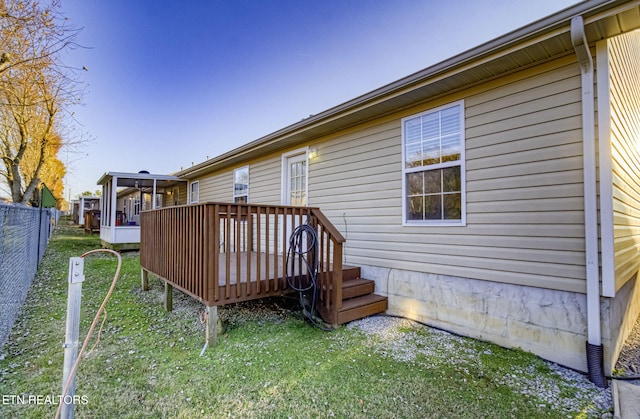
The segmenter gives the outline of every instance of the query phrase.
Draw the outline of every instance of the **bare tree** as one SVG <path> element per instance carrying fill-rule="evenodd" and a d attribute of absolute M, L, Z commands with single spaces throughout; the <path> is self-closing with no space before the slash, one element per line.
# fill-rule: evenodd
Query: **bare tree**
<path fill-rule="evenodd" d="M 63 144 L 75 142 L 73 138 L 64 138 L 65 123 L 69 121 L 69 108 L 80 100 L 79 84 L 75 79 L 73 70 L 63 65 L 60 56 L 60 52 L 75 45 L 74 40 L 78 30 L 69 26 L 60 11 L 58 0 L 43 6 L 36 1 L 20 0 L 0 0 L 0 156 L 4 167 L 0 169 L 0 175 L 8 186 L 13 201 L 26 204 L 40 186 L 42 174 L 56 168 L 65 171 L 56 155 Z"/>

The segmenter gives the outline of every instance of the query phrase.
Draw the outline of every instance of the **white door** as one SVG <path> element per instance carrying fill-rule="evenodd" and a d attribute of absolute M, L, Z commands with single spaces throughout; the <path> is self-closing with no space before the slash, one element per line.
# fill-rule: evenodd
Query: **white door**
<path fill-rule="evenodd" d="M 307 150 L 299 150 L 283 156 L 282 173 L 282 194 L 283 192 L 282 201 L 283 205 L 292 206 L 307 206 L 307 177 L 308 173 Z M 295 225 L 292 226 L 291 214 L 281 218 L 279 223 L 281 232 L 284 227 L 286 232 L 285 236 L 288 240 L 293 232 L 293 228 L 297 227 L 299 223 L 299 219 L 294 220 Z M 288 242 L 282 243 L 279 241 L 278 252 L 288 251 Z"/>
<path fill-rule="evenodd" d="M 301 153 L 287 156 L 284 157 L 283 172 L 283 204 L 294 206 L 307 206 L 307 156 L 306 151 Z"/>

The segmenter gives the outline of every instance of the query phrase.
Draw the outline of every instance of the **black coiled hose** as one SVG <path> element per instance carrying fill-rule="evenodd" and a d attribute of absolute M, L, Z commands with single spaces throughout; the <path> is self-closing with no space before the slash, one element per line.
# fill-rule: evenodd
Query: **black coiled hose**
<path fill-rule="evenodd" d="M 286 274 L 289 287 L 295 291 L 298 292 L 304 315 L 316 326 L 324 330 L 331 330 L 323 326 L 322 322 L 315 316 L 316 310 L 315 306 L 318 294 L 317 273 L 318 275 L 318 240 L 315 228 L 309 224 L 309 216 L 306 222 L 296 227 L 290 236 L 286 264 Z M 295 265 L 301 261 L 306 269 L 306 275 L 303 275 L 303 269 L 296 275 Z"/>

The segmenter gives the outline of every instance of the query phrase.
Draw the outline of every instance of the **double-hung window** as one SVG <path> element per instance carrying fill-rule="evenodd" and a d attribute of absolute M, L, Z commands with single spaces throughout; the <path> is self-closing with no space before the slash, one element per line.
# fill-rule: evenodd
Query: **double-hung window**
<path fill-rule="evenodd" d="M 189 200 L 190 203 L 197 203 L 199 200 L 199 181 L 195 181 L 190 183 Z"/>
<path fill-rule="evenodd" d="M 249 181 L 249 167 L 245 166 L 234 170 L 234 174 L 233 197 L 234 203 L 238 203 L 243 204 L 248 203 Z"/>
<path fill-rule="evenodd" d="M 463 101 L 451 104 L 402 119 L 403 157 L 403 224 L 408 225 L 465 225 L 466 221 L 465 206 L 464 109 Z"/>

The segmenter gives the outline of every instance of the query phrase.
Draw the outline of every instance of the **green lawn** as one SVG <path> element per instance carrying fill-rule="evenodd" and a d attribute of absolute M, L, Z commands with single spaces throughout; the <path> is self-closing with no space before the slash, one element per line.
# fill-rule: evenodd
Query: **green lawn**
<path fill-rule="evenodd" d="M 606 393 L 591 385 L 585 389 L 577 384 L 585 379 L 577 374 L 575 379 L 561 378 L 549 364 L 532 355 L 473 340 L 458 337 L 404 320 L 391 318 L 364 320 L 328 333 L 313 327 L 303 320 L 295 300 L 283 298 L 226 306 L 218 311 L 228 328 L 217 345 L 199 356 L 204 342 L 204 327 L 200 320 L 204 306 L 175 291 L 173 313 L 163 311 L 162 283 L 152 278 L 150 291 L 141 292 L 138 255 L 124 253 L 122 271 L 116 290 L 107 306 L 107 316 L 96 349 L 84 356 L 78 372 L 76 395 L 83 397 L 75 412 L 78 418 L 199 417 L 250 417 L 304 418 L 327 417 L 384 418 L 460 417 L 473 418 L 601 417 L 610 413 L 599 411 L 593 402 Z M 81 229 L 59 228 L 54 236 L 27 299 L 26 305 L 5 347 L 0 352 L 0 417 L 32 418 L 53 417 L 57 406 L 49 402 L 61 393 L 68 259 L 100 246 L 96 236 L 84 236 Z M 85 334 L 110 285 L 116 265 L 114 256 L 87 256 L 82 306 L 81 338 Z"/>

